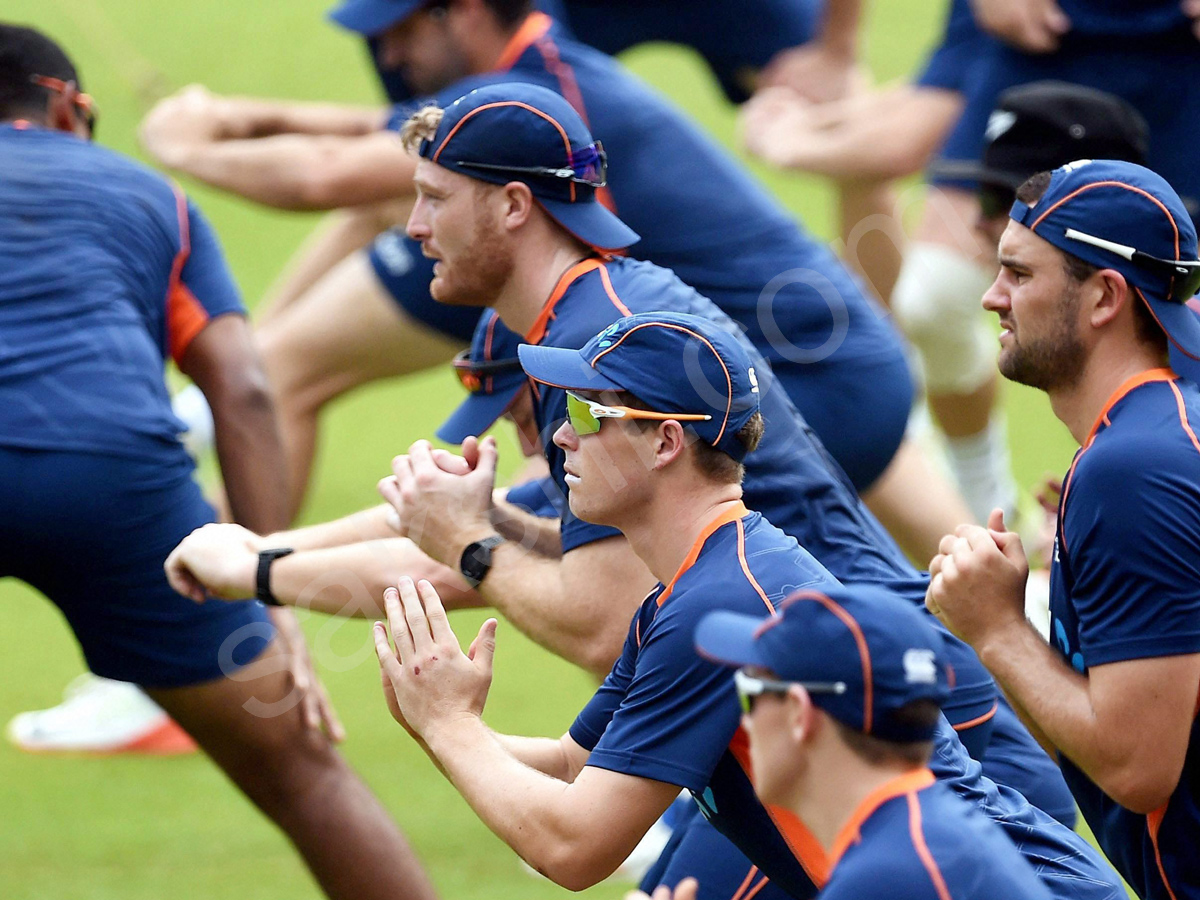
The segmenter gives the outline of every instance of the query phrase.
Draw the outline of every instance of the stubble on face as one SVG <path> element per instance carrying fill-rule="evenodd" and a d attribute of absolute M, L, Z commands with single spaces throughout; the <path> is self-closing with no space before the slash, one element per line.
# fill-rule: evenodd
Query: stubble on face
<path fill-rule="evenodd" d="M 1086 349 L 1078 337 L 1076 320 L 1081 286 L 1068 276 L 1066 286 L 1046 316 L 1046 325 L 1041 335 L 1029 333 L 1032 327 L 1028 320 L 1023 325 L 1015 320 L 1009 347 L 1002 349 L 998 361 L 999 371 L 1008 380 L 1048 392 L 1068 389 L 1074 386 L 1082 375 L 1086 358 Z"/>
<path fill-rule="evenodd" d="M 469 238 L 452 262 L 442 261 L 442 266 L 449 270 L 431 285 L 432 296 L 438 302 L 454 306 L 487 307 L 494 305 L 502 290 L 511 278 L 515 265 L 508 236 L 492 226 L 489 209 L 486 201 L 488 185 L 475 185 L 473 215 Z"/>

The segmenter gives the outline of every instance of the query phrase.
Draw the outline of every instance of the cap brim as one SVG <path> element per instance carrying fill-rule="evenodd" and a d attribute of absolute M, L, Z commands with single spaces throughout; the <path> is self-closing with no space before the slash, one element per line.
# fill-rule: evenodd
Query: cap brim
<path fill-rule="evenodd" d="M 524 344 L 518 348 L 518 356 L 525 373 L 535 381 L 563 389 L 585 391 L 621 391 L 624 387 L 601 374 L 586 361 L 579 350 Z"/>
<path fill-rule="evenodd" d="M 764 623 L 765 617 L 747 616 L 725 611 L 717 611 L 706 614 L 695 628 L 694 641 L 698 653 L 705 658 L 720 664 L 733 667 L 752 665 L 770 668 L 755 638 Z"/>
<path fill-rule="evenodd" d="M 579 240 L 599 250 L 619 250 L 630 246 L 640 241 L 640 236 L 598 201 L 572 203 L 567 201 L 546 199 L 539 197 L 538 201 L 552 218 Z"/>
<path fill-rule="evenodd" d="M 511 390 L 488 394 L 482 393 L 469 395 L 436 431 L 438 439 L 449 444 L 461 444 L 468 436 L 480 436 L 490 429 L 503 415 L 512 404 L 521 387 L 519 386 Z"/>
<path fill-rule="evenodd" d="M 383 0 L 347 0 L 339 6 L 328 12 L 328 18 L 344 28 L 369 36 L 377 35 L 416 11 L 421 5 L 421 0 L 406 2 Z"/>
<path fill-rule="evenodd" d="M 968 160 L 937 160 L 930 164 L 927 170 L 929 177 L 938 179 L 971 182 L 982 184 L 995 185 L 1014 190 L 1020 187 L 1029 176 L 1023 176 L 1015 172 L 1011 172 L 985 167 L 982 163 Z"/>
<path fill-rule="evenodd" d="M 1188 305 L 1150 297 L 1139 290 L 1154 316 L 1167 334 L 1170 341 L 1181 352 L 1192 359 L 1200 360 L 1200 315 Z"/>

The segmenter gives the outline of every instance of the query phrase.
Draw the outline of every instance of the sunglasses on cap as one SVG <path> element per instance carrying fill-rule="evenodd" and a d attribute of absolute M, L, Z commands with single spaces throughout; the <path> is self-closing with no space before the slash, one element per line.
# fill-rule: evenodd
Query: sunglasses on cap
<path fill-rule="evenodd" d="M 623 418 L 664 421 L 673 419 L 679 421 L 706 421 L 712 419 L 711 415 L 671 413 L 664 413 L 621 406 L 608 406 L 589 400 L 567 391 L 567 418 L 577 435 L 589 435 L 599 432 L 602 419 L 619 419 Z"/>
<path fill-rule="evenodd" d="M 90 133 L 95 134 L 98 112 L 94 99 L 91 95 L 80 91 L 75 81 L 64 81 L 58 78 L 34 74 L 30 76 L 30 80 L 33 84 L 64 95 L 80 114 Z"/>
<path fill-rule="evenodd" d="M 1068 227 L 1064 233 L 1066 237 L 1106 250 L 1124 258 L 1146 271 L 1154 273 L 1168 280 L 1167 300 L 1178 303 L 1185 303 L 1200 291 L 1200 261 L 1170 260 L 1154 257 L 1132 247 L 1087 234 Z"/>
<path fill-rule="evenodd" d="M 845 682 L 803 682 L 778 680 L 752 675 L 745 669 L 739 669 L 734 672 L 734 681 L 742 711 L 747 714 L 751 713 L 756 699 L 764 694 L 785 695 L 793 685 L 804 687 L 810 694 L 844 694 L 848 688 Z"/>
<path fill-rule="evenodd" d="M 592 144 L 572 153 L 571 165 L 567 167 L 558 167 L 518 166 L 467 161 L 456 161 L 458 167 L 556 179 L 586 185 L 597 189 L 607 186 L 607 156 L 601 143 L 597 141 Z"/>
<path fill-rule="evenodd" d="M 471 359 L 469 350 L 460 351 L 454 358 L 452 365 L 460 383 L 471 394 L 483 392 L 485 388 L 485 378 L 522 371 L 520 360 L 515 358 L 487 361 L 475 361 Z"/>

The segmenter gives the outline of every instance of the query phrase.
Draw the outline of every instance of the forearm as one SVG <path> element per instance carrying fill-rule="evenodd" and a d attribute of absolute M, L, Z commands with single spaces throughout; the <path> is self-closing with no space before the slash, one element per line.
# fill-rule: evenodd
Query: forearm
<path fill-rule="evenodd" d="M 349 160 L 354 143 L 371 139 L 289 134 L 264 138 L 197 143 L 181 149 L 171 162 L 172 167 L 215 187 L 266 205 L 289 210 L 314 210 L 347 207 L 411 194 L 411 162 L 406 169 L 402 158 L 396 171 L 384 169 L 366 170 L 367 161 L 357 165 Z M 398 138 L 389 134 L 383 139 L 395 141 L 398 149 Z"/>
<path fill-rule="evenodd" d="M 291 547 L 295 550 L 315 550 L 381 539 L 396 538 L 397 534 L 389 523 L 389 515 L 394 516 L 394 511 L 386 504 L 382 504 L 329 522 L 269 534 L 264 537 L 265 546 Z"/>
<path fill-rule="evenodd" d="M 523 764 L 552 778 L 565 782 L 571 782 L 578 773 L 573 767 L 561 740 L 547 738 L 495 734 L 496 739 L 506 751 Z"/>
<path fill-rule="evenodd" d="M 1028 622 L 1007 629 L 999 639 L 977 647 L 981 660 L 993 675 L 1020 717 L 1040 744 L 1053 756 L 1060 752 L 1085 770 L 1099 761 L 1097 723 L 1089 695 L 1087 678 L 1070 669 Z"/>
<path fill-rule="evenodd" d="M 287 479 L 283 447 L 270 395 L 264 384 L 245 384 L 231 394 L 223 394 L 217 399 L 208 395 L 213 414 L 216 451 L 224 483 L 226 496 L 233 521 L 256 533 L 270 532 L 285 526 L 288 520 L 287 501 Z"/>
<path fill-rule="evenodd" d="M 385 112 L 377 107 L 370 107 L 311 102 L 283 102 L 247 97 L 223 97 L 220 101 L 222 106 L 221 129 L 222 137 L 229 139 L 256 138 L 288 133 L 319 135 L 326 134 L 349 136 L 365 134 L 383 127 L 386 116 Z"/>
<path fill-rule="evenodd" d="M 575 891 L 591 886 L 616 869 L 622 857 L 599 845 L 589 830 L 589 809 L 571 800 L 571 785 L 524 764 L 507 750 L 502 739 L 476 718 L 453 722 L 425 736 L 429 754 L 438 761 L 440 767 L 482 821 L 532 867 L 556 883 Z"/>
<path fill-rule="evenodd" d="M 536 516 L 503 500 L 497 500 L 492 513 L 492 520 L 498 532 L 507 539 L 540 556 L 555 559 L 562 557 L 562 549 L 559 519 Z"/>
<path fill-rule="evenodd" d="M 349 545 L 295 553 L 275 561 L 271 571 L 272 594 L 284 605 L 301 607 L 336 616 L 380 619 L 384 616 L 383 595 L 387 587 L 394 587 L 401 576 L 430 581 L 439 590 L 447 610 L 481 606 L 482 600 L 457 573 L 446 568 L 424 554 L 409 539 L 393 537 L 389 539 L 366 541 Z"/>

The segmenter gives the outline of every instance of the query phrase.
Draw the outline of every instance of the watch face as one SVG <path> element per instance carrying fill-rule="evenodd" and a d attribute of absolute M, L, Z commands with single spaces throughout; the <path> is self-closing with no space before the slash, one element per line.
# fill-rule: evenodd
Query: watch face
<path fill-rule="evenodd" d="M 495 535 L 484 540 L 473 542 L 464 549 L 460 562 L 460 572 L 473 588 L 477 586 L 483 579 L 491 568 L 493 548 L 504 541 L 502 537 Z"/>

